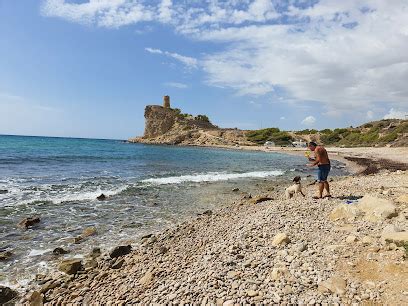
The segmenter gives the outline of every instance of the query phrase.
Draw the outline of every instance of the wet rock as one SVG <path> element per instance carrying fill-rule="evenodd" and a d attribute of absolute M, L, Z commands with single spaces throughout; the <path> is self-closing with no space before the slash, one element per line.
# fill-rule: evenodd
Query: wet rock
<path fill-rule="evenodd" d="M 95 227 L 88 227 L 84 229 L 81 235 L 84 238 L 95 235 L 96 233 L 97 235 L 97 231 Z"/>
<path fill-rule="evenodd" d="M 52 253 L 55 255 L 61 255 L 69 253 L 70 252 L 60 247 L 58 247 L 54 249 Z"/>
<path fill-rule="evenodd" d="M 6 250 L 2 251 L 0 251 L 0 261 L 5 261 L 11 259 L 11 258 L 13 255 L 14 254 L 10 251 Z"/>
<path fill-rule="evenodd" d="M 273 240 L 272 243 L 273 246 L 277 246 L 282 244 L 286 244 L 290 242 L 290 240 L 286 233 L 277 233 L 279 234 L 275 235 Z"/>
<path fill-rule="evenodd" d="M 346 281 L 343 278 L 335 276 L 330 278 L 325 281 L 319 283 L 318 286 L 318 290 L 323 293 L 328 292 L 334 293 L 339 295 L 341 296 L 345 294 L 347 285 Z"/>
<path fill-rule="evenodd" d="M 115 258 L 129 254 L 133 248 L 129 245 L 125 246 L 119 246 L 114 248 L 109 254 L 111 258 Z"/>
<path fill-rule="evenodd" d="M 214 213 L 210 210 L 207 210 L 202 213 L 198 214 L 198 216 L 205 215 L 209 216 L 213 214 Z"/>
<path fill-rule="evenodd" d="M 97 196 L 97 200 L 102 201 L 106 200 L 107 199 L 107 195 L 106 197 L 103 193 L 101 195 Z"/>
<path fill-rule="evenodd" d="M 100 256 L 101 256 L 101 249 L 99 248 L 93 248 L 90 254 L 90 255 L 92 258 L 96 258 Z"/>
<path fill-rule="evenodd" d="M 0 286 L 0 303 L 1 305 L 6 303 L 9 302 L 14 299 L 18 296 L 17 292 L 8 287 L 2 286 Z"/>
<path fill-rule="evenodd" d="M 114 269 L 120 269 L 123 265 L 125 261 L 123 260 L 125 259 L 119 259 L 113 264 L 112 264 L 111 268 Z"/>
<path fill-rule="evenodd" d="M 0 190 L 0 194 L 4 194 L 8 193 L 8 190 Z"/>
<path fill-rule="evenodd" d="M 152 234 L 148 234 L 143 236 L 142 235 L 141 240 L 142 240 L 150 238 L 154 235 Z"/>
<path fill-rule="evenodd" d="M 28 303 L 23 305 L 36 306 L 42 306 L 43 304 L 43 296 L 40 292 L 36 291 L 32 291 L 26 296 L 25 301 Z"/>
<path fill-rule="evenodd" d="M 77 273 L 82 267 L 82 261 L 79 259 L 67 259 L 69 260 L 64 260 L 59 264 L 58 268 L 60 271 L 70 275 L 73 274 Z"/>
<path fill-rule="evenodd" d="M 18 223 L 18 227 L 25 229 L 26 229 L 33 226 L 34 225 L 40 222 L 40 218 L 38 217 L 27 217 L 29 218 L 25 218 Z"/>
<path fill-rule="evenodd" d="M 232 191 L 234 192 L 238 192 L 239 190 L 239 188 L 233 188 Z"/>
<path fill-rule="evenodd" d="M 44 300 L 43 296 L 40 292 L 36 291 L 32 291 L 27 295 L 26 300 L 27 301 L 29 306 L 42 306 L 44 302 Z"/>

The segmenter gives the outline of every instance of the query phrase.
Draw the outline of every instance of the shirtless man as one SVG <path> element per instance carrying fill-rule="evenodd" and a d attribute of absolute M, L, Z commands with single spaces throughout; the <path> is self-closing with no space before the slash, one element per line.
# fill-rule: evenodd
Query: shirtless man
<path fill-rule="evenodd" d="M 330 192 L 329 184 L 327 178 L 331 168 L 330 162 L 327 151 L 323 146 L 319 146 L 314 142 L 309 142 L 308 145 L 309 150 L 315 153 L 315 158 L 308 158 L 311 163 L 307 165 L 311 167 L 315 166 L 319 166 L 318 167 L 317 179 L 319 184 L 318 189 L 318 196 L 313 198 L 317 199 L 321 199 L 323 196 L 323 190 L 325 189 L 327 193 L 325 197 L 331 197 Z"/>

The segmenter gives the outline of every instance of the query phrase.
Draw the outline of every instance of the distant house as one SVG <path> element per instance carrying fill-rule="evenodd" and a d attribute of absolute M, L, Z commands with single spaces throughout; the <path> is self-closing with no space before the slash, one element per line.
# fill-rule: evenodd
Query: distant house
<path fill-rule="evenodd" d="M 299 141 L 293 141 L 292 144 L 294 147 L 302 148 L 307 147 L 307 142 L 306 142 L 302 140 L 297 140 Z"/>
<path fill-rule="evenodd" d="M 275 147 L 275 142 L 271 141 L 266 141 L 264 144 L 265 147 Z"/>

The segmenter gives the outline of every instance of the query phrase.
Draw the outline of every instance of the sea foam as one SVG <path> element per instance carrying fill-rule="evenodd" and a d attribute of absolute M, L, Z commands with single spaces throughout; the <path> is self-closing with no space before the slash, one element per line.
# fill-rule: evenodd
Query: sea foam
<path fill-rule="evenodd" d="M 226 173 L 214 172 L 199 174 L 191 175 L 177 176 L 158 178 L 152 178 L 141 181 L 145 183 L 150 183 L 159 185 L 170 184 L 178 184 L 188 182 L 210 182 L 231 180 L 245 178 L 263 178 L 273 176 L 278 176 L 284 174 L 284 171 L 278 170 L 271 171 L 258 171 L 242 173 Z"/>

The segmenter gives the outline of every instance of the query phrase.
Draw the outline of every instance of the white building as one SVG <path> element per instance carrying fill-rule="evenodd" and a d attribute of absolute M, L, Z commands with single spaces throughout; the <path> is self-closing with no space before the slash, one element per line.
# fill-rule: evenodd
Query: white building
<path fill-rule="evenodd" d="M 275 143 L 272 141 L 266 141 L 264 144 L 265 147 L 275 147 Z"/>
<path fill-rule="evenodd" d="M 306 142 L 302 140 L 300 140 L 292 142 L 292 144 L 294 147 L 303 148 L 307 147 L 307 142 Z"/>

